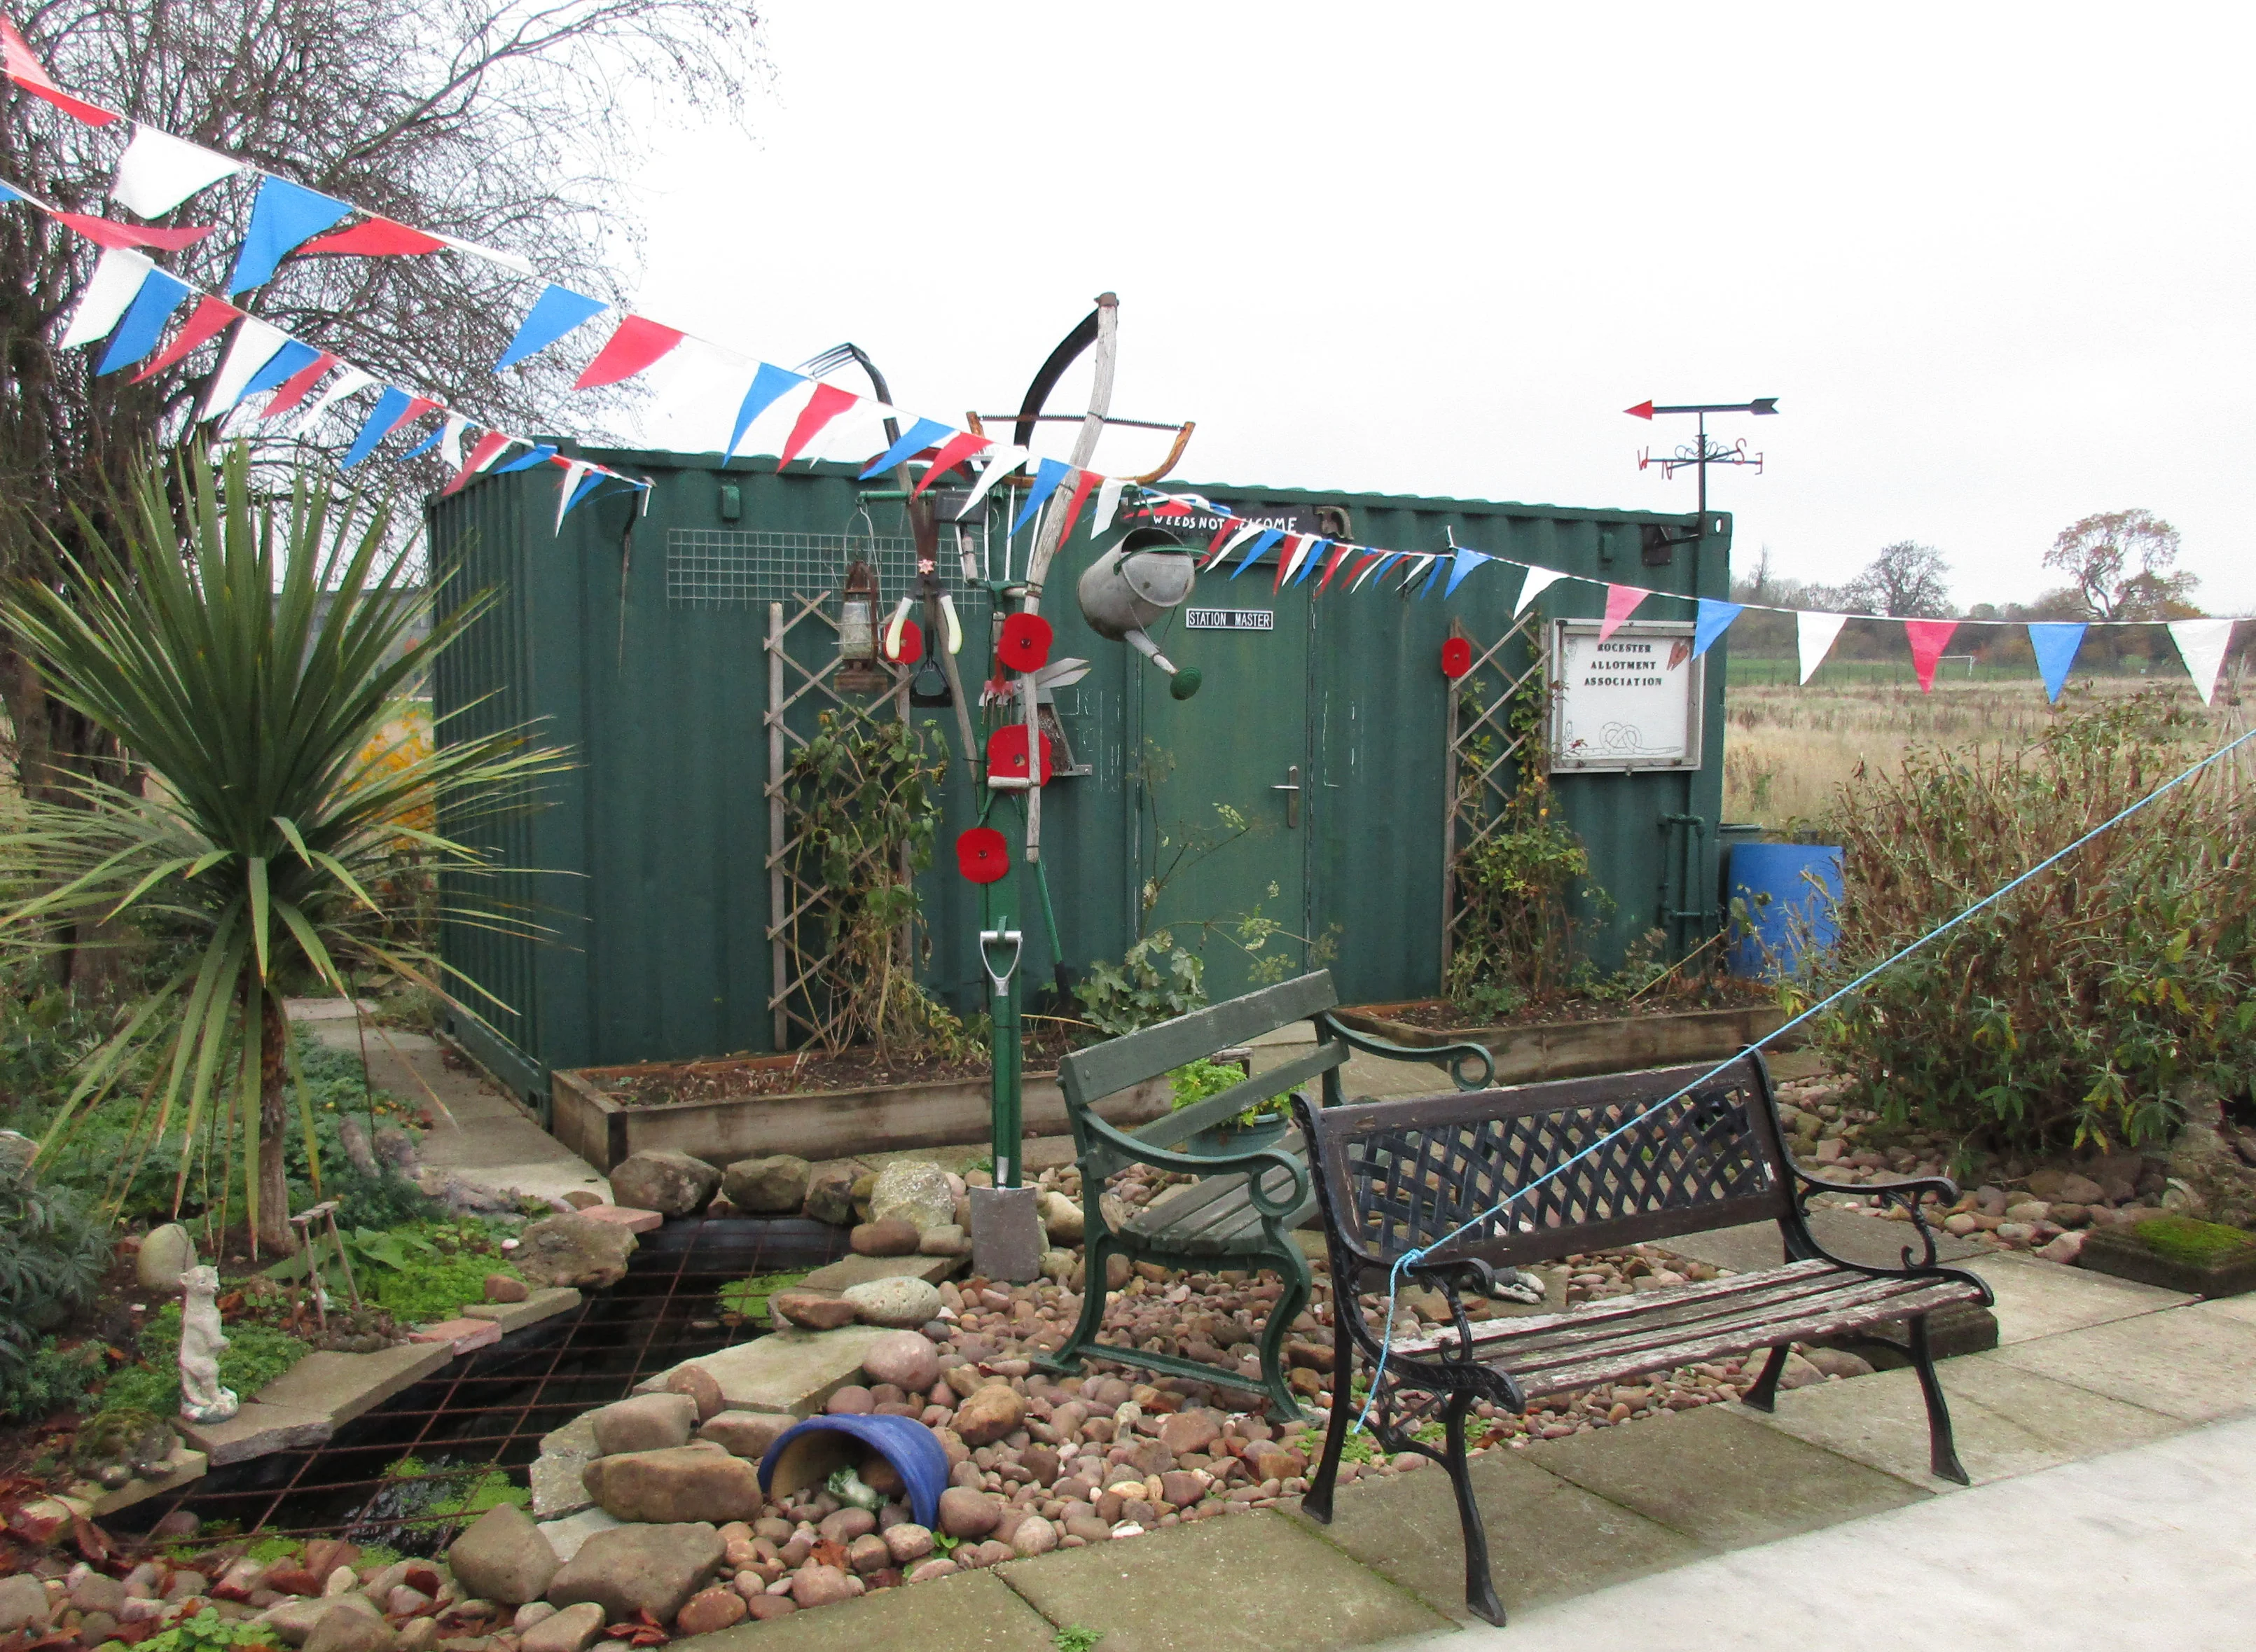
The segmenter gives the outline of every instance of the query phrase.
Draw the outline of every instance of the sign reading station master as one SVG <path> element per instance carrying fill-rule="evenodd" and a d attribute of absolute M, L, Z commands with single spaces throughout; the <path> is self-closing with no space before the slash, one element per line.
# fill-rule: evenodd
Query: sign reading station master
<path fill-rule="evenodd" d="M 1273 610 L 1254 609 L 1187 608 L 1184 611 L 1186 629 L 1227 630 L 1274 630 L 1274 615 Z"/>
<path fill-rule="evenodd" d="M 1565 620 L 1553 622 L 1549 664 L 1554 685 L 1551 760 L 1555 770 L 1696 770 L 1700 767 L 1705 657 L 1693 656 L 1694 626 L 1690 621 L 1626 622 L 1601 642 L 1598 621 Z"/>

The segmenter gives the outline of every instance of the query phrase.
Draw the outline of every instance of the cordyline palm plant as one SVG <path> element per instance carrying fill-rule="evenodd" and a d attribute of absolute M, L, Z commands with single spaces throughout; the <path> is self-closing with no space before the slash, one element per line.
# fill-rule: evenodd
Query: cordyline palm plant
<path fill-rule="evenodd" d="M 176 1128 L 187 1144 L 214 1135 L 241 1143 L 245 1214 L 257 1248 L 293 1249 L 283 1159 L 292 1061 L 283 1000 L 286 991 L 326 989 L 349 997 L 353 974 L 384 972 L 448 998 L 446 966 L 394 910 L 404 857 L 412 875 L 476 877 L 500 870 L 481 849 L 420 823 L 435 804 L 448 829 L 523 803 L 532 780 L 564 766 L 564 755 L 511 729 L 423 747 L 397 732 L 407 708 L 402 689 L 484 606 L 464 602 L 415 650 L 404 645 L 429 595 L 398 587 L 388 511 L 336 498 L 323 482 L 300 473 L 286 504 L 256 496 L 245 453 L 234 449 L 219 464 L 184 466 L 177 511 L 157 474 L 149 475 L 99 565 L 72 567 L 64 589 L 25 586 L 0 605 L 0 617 L 59 697 L 109 734 L 146 784 L 79 784 L 72 804 L 26 805 L 19 829 L 0 837 L 0 874 L 24 894 L 0 909 L 0 942 L 36 950 L 65 928 L 122 919 L 187 939 L 187 962 L 135 1003 L 118 1033 L 91 1055 L 47 1142 L 152 1055 L 135 1139 L 142 1151 Z M 473 897 L 448 916 L 525 930 L 525 917 Z M 314 1158 L 312 1113 L 300 1088 L 298 1111 Z M 177 1213 L 190 1157 L 183 1151 Z"/>

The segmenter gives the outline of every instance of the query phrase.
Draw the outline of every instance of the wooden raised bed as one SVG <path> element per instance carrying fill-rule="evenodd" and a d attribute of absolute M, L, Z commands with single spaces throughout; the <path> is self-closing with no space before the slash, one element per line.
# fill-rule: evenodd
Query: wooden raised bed
<path fill-rule="evenodd" d="M 1428 1049 L 1456 1042 L 1476 1042 L 1491 1050 L 1496 1060 L 1495 1084 L 1508 1085 L 1608 1074 L 1707 1059 L 1727 1059 L 1784 1023 L 1788 1013 L 1774 1005 L 1759 1004 L 1714 1009 L 1528 1024 L 1434 1029 L 1410 1024 L 1389 1015 L 1425 1001 L 1343 1008 L 1336 1017 L 1355 1030 L 1403 1044 Z M 1767 1047 L 1773 1050 L 1800 1046 L 1799 1033 Z"/>
<path fill-rule="evenodd" d="M 557 1071 L 552 1074 L 553 1135 L 602 1172 L 638 1151 L 673 1149 L 721 1166 L 747 1157 L 786 1153 L 816 1161 L 901 1149 L 962 1145 L 987 1140 L 991 1125 L 991 1082 L 986 1077 L 649 1105 L 622 1105 L 605 1088 L 621 1079 L 658 1075 L 686 1064 L 664 1063 Z M 1066 1135 L 1070 1128 L 1054 1071 L 1026 1072 L 1022 1079 L 1022 1121 L 1026 1135 Z M 1147 1082 L 1103 1104 L 1100 1113 L 1116 1125 L 1142 1124 L 1168 1111 L 1171 1088 L 1164 1079 Z M 788 1055 L 744 1059 L 746 1068 L 790 1065 L 796 1058 Z"/>

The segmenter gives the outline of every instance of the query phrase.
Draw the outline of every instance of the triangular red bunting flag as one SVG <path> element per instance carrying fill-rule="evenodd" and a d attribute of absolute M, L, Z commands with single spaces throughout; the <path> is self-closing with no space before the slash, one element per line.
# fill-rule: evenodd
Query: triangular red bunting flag
<path fill-rule="evenodd" d="M 910 496 L 913 501 L 964 460 L 991 445 L 990 439 L 969 433 L 957 433 L 943 445 Z"/>
<path fill-rule="evenodd" d="M 365 221 L 307 243 L 295 250 L 298 256 L 332 254 L 362 256 L 405 256 L 443 250 L 448 244 L 438 237 L 382 217 L 370 215 Z"/>
<path fill-rule="evenodd" d="M 622 381 L 648 368 L 681 341 L 684 334 L 631 313 L 624 320 L 600 352 L 575 381 L 575 389 L 596 388 Z"/>
<path fill-rule="evenodd" d="M 179 250 L 192 245 L 211 234 L 216 226 L 174 228 L 149 228 L 131 226 L 97 216 L 59 210 L 52 215 L 98 245 L 107 248 L 130 248 L 152 247 L 167 250 Z"/>
<path fill-rule="evenodd" d="M 453 494 L 490 461 L 511 439 L 504 432 L 490 431 L 479 438 L 469 452 L 461 469 L 442 490 L 442 494 Z"/>
<path fill-rule="evenodd" d="M 1220 555 L 1225 541 L 1237 531 L 1244 524 L 1233 517 L 1226 517 L 1209 545 L 1200 565 L 1202 568 L 1208 566 Z"/>
<path fill-rule="evenodd" d="M 178 362 L 203 342 L 216 335 L 243 313 L 238 308 L 213 295 L 206 294 L 200 298 L 197 306 L 173 341 L 135 376 L 134 383 L 143 382 Z"/>
<path fill-rule="evenodd" d="M 309 393 L 315 383 L 339 363 L 341 357 L 323 351 L 314 361 L 282 383 L 261 416 L 262 421 L 270 420 L 299 404 Z"/>
<path fill-rule="evenodd" d="M 57 86 L 20 32 L 5 18 L 0 18 L 0 70 L 25 90 L 49 102 L 88 126 L 102 127 L 120 118 L 116 113 L 69 95 Z"/>
<path fill-rule="evenodd" d="M 1083 470 L 1075 472 L 1076 480 L 1066 506 L 1063 526 L 1059 537 L 1061 545 L 1070 534 L 1089 496 L 1101 479 L 1096 473 Z"/>
<path fill-rule="evenodd" d="M 1607 589 L 1606 612 L 1599 632 L 1599 639 L 1603 641 L 1611 636 L 1650 593 L 1645 588 L 1610 584 Z"/>
<path fill-rule="evenodd" d="M 1294 566 L 1294 552 L 1304 536 L 1288 532 L 1278 547 L 1277 571 L 1273 584 L 1273 595 L 1280 592 L 1287 572 Z"/>
<path fill-rule="evenodd" d="M 777 470 L 784 469 L 834 419 L 859 398 L 851 392 L 827 383 L 818 383 L 806 407 L 802 410 L 778 460 Z"/>
<path fill-rule="evenodd" d="M 1328 561 L 1315 594 L 1320 596 L 1334 578 L 1354 547 L 1348 543 L 1340 543 Z"/>
<path fill-rule="evenodd" d="M 1955 631 L 1957 622 L 1951 620 L 1907 620 L 1903 622 L 1909 643 L 1917 679 L 1923 692 L 1931 692 L 1938 661 Z"/>

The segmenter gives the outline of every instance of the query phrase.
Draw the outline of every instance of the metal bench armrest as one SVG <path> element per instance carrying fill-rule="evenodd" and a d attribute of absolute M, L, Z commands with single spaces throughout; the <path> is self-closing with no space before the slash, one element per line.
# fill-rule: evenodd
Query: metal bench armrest
<path fill-rule="evenodd" d="M 1310 1188 L 1308 1166 L 1292 1154 L 1275 1147 L 1257 1148 L 1237 1154 L 1214 1156 L 1196 1156 L 1156 1148 L 1116 1128 L 1092 1112 L 1086 1114 L 1082 1123 L 1092 1144 L 1102 1143 L 1121 1159 L 1204 1177 L 1241 1172 L 1246 1174 L 1248 1199 L 1257 1212 L 1273 1220 L 1287 1215 L 1307 1199 Z M 1271 1197 L 1262 1185 L 1266 1171 L 1278 1169 L 1285 1170 L 1294 1177 L 1290 1196 L 1280 1201 Z M 1084 1180 L 1085 1207 L 1096 1208 L 1098 1194 L 1096 1185 Z"/>
<path fill-rule="evenodd" d="M 1494 1077 L 1494 1061 L 1491 1051 L 1478 1043 L 1463 1042 L 1428 1047 L 1402 1045 L 1358 1032 L 1338 1021 L 1329 1011 L 1320 1012 L 1314 1017 L 1327 1037 L 1337 1039 L 1356 1051 L 1391 1059 L 1424 1062 L 1445 1065 L 1456 1086 L 1463 1092 L 1488 1087 Z M 1468 1079 L 1461 1070 L 1464 1062 L 1477 1059 L 1481 1066 L 1477 1078 Z"/>
<path fill-rule="evenodd" d="M 1947 1177 L 1914 1177 L 1881 1183 L 1845 1183 L 1831 1181 L 1809 1173 L 1797 1163 L 1793 1166 L 1798 1185 L 1794 1203 L 1797 1213 L 1806 1205 L 1807 1196 L 1813 1192 L 1829 1192 L 1878 1198 L 1884 1206 L 1902 1206 L 1925 1253 L 1914 1261 L 1911 1247 L 1905 1247 L 1903 1261 L 1905 1269 L 1923 1271 L 1940 1266 L 1936 1238 L 1921 1209 L 1923 1196 L 1931 1192 L 1945 1204 L 1955 1201 L 1960 1191 L 1954 1181 Z M 1801 1231 L 1816 1255 L 1838 1262 L 1810 1236 L 1805 1225 Z"/>

